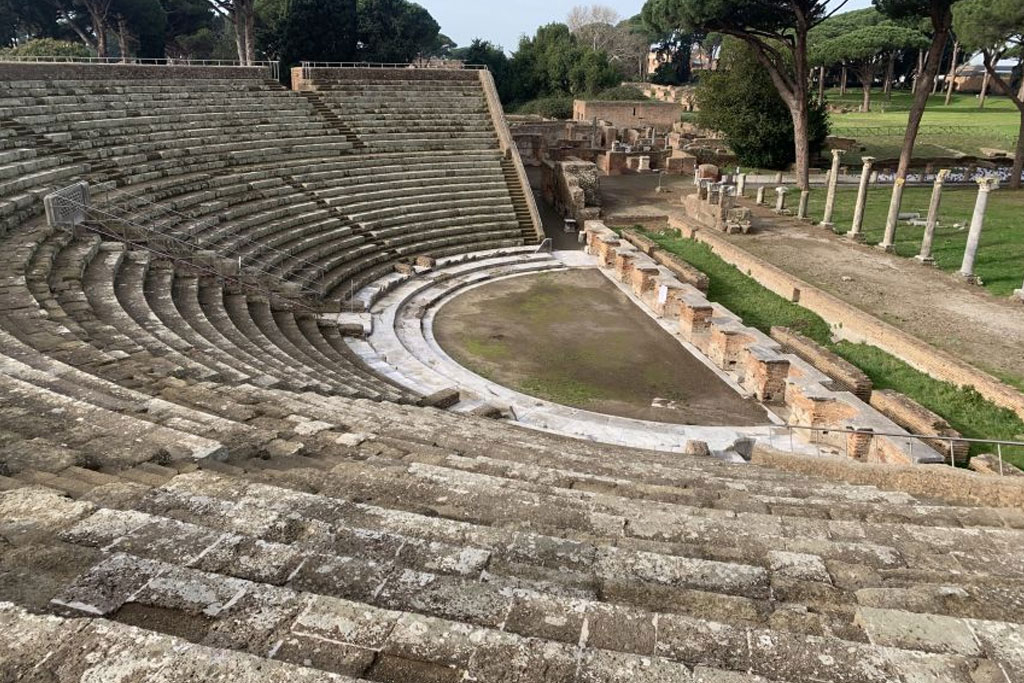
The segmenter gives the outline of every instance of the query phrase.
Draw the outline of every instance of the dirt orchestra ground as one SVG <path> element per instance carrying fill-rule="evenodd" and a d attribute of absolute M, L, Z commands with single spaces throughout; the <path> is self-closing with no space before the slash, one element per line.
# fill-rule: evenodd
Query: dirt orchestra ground
<path fill-rule="evenodd" d="M 746 426 L 768 423 L 764 409 L 751 399 L 744 399 L 634 304 L 596 269 L 582 269 L 495 281 L 466 292 L 441 307 L 435 319 L 434 334 L 444 350 L 463 365 L 496 382 L 539 397 L 580 408 L 620 416 L 681 424 Z"/>

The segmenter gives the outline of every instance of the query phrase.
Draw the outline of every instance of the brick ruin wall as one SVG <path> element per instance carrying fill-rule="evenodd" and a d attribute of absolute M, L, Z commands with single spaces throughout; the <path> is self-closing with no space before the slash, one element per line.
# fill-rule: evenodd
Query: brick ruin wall
<path fill-rule="evenodd" d="M 632 230 L 622 230 L 622 236 L 637 248 L 653 258 L 656 262 L 670 270 L 681 282 L 691 285 L 704 293 L 708 292 L 709 282 L 707 275 L 684 261 L 674 254 L 659 248 L 654 241 Z"/>
<path fill-rule="evenodd" d="M 546 200 L 563 216 L 575 219 L 582 225 L 584 221 L 598 218 L 601 212 L 599 182 L 597 168 L 593 163 L 578 160 L 547 162 L 542 163 L 542 192 Z"/>
<path fill-rule="evenodd" d="M 916 433 L 930 434 L 957 438 L 963 436 L 951 427 L 944 419 L 908 397 L 898 392 L 890 390 L 878 390 L 871 395 L 870 404 L 877 410 L 901 426 Z M 969 456 L 969 444 L 965 442 L 952 442 L 952 451 L 954 460 L 959 463 L 966 463 Z M 948 458 L 951 448 L 951 442 L 940 439 L 922 439 L 922 441 Z"/>
<path fill-rule="evenodd" d="M 855 366 L 812 340 L 788 328 L 775 326 L 770 329 L 770 336 L 791 352 L 799 356 L 816 368 L 833 379 L 838 390 L 849 391 L 865 402 L 870 400 L 872 393 L 872 382 L 865 373 Z"/>
<path fill-rule="evenodd" d="M 592 121 L 595 117 L 600 121 L 606 121 L 618 129 L 652 126 L 661 130 L 670 130 L 679 121 L 684 110 L 681 104 L 649 101 L 613 101 L 575 100 L 573 107 L 573 119 L 577 121 Z"/>
<path fill-rule="evenodd" d="M 649 241 L 640 240 L 642 250 L 622 238 L 600 221 L 588 221 L 584 227 L 588 253 L 596 256 L 601 266 L 613 270 L 615 278 L 629 286 L 642 302 L 663 317 L 678 319 L 680 336 L 762 402 L 783 405 L 788 411 L 791 424 L 825 427 L 825 432 L 796 431 L 802 439 L 833 445 L 840 450 L 848 449 L 849 429 L 870 430 L 878 433 L 858 439 L 852 453 L 869 461 L 891 463 L 942 462 L 942 455 L 925 446 L 907 447 L 915 440 L 899 426 L 849 392 L 835 390 L 832 379 L 797 356 L 785 353 L 779 343 L 756 329 L 745 326 L 739 318 L 720 305 L 711 303 L 700 290 L 679 280 L 673 272 L 647 255 L 643 249 L 653 249 Z"/>
<path fill-rule="evenodd" d="M 971 386 L 991 402 L 1014 411 L 1019 416 L 1024 418 L 1024 394 L 1010 386 L 948 353 L 932 346 L 902 331 L 778 268 L 734 245 L 712 231 L 699 229 L 677 218 L 671 218 L 670 225 L 684 236 L 690 236 L 707 245 L 720 257 L 775 293 L 791 301 L 798 302 L 804 307 L 820 316 L 830 324 L 836 334 L 847 340 L 872 344 L 936 379 L 960 386 Z"/>

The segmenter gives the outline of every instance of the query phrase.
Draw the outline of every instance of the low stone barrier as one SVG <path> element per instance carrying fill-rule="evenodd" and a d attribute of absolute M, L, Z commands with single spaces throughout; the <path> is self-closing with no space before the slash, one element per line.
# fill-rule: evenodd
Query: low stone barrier
<path fill-rule="evenodd" d="M 797 355 L 834 380 L 838 389 L 851 392 L 863 401 L 869 401 L 872 394 L 872 383 L 869 377 L 857 367 L 810 339 L 788 328 L 775 326 L 770 329 L 770 336 L 783 345 L 784 348 Z"/>
<path fill-rule="evenodd" d="M 778 342 L 757 329 L 746 326 L 741 319 L 720 305 L 709 302 L 705 294 L 692 285 L 681 282 L 671 271 L 599 221 L 586 221 L 584 231 L 587 252 L 596 256 L 601 267 L 613 271 L 615 279 L 629 286 L 632 292 L 658 316 L 678 321 L 679 335 L 763 404 L 785 404 L 790 424 L 817 427 L 817 431 L 795 430 L 801 439 L 831 446 L 854 457 L 881 463 L 942 463 L 942 455 L 925 445 L 915 446 L 916 441 L 911 434 L 848 391 L 837 390 L 832 379 L 798 356 L 786 353 Z M 651 248 L 650 240 L 640 239 L 642 247 Z M 851 430 L 867 430 L 862 435 Z"/>
<path fill-rule="evenodd" d="M 1014 411 L 1019 416 L 1024 418 L 1024 394 L 993 376 L 980 370 L 947 352 L 941 350 L 784 271 L 729 242 L 712 230 L 703 230 L 683 220 L 672 218 L 669 224 L 685 237 L 691 237 L 707 245 L 720 257 L 775 293 L 801 305 L 825 319 L 844 339 L 871 344 L 897 357 L 916 369 L 934 378 L 960 386 L 971 386 L 991 402 Z"/>
<path fill-rule="evenodd" d="M 676 255 L 662 249 L 651 239 L 632 230 L 622 230 L 622 237 L 644 253 L 650 256 L 658 263 L 668 269 L 682 282 L 693 286 L 702 292 L 708 292 L 709 280 L 708 276 Z"/>
<path fill-rule="evenodd" d="M 930 434 L 958 438 L 962 435 L 955 430 L 940 416 L 934 413 L 902 393 L 887 389 L 875 391 L 871 396 L 869 404 L 901 426 L 915 433 Z M 955 462 L 966 463 L 969 456 L 969 444 L 965 442 L 953 442 L 952 449 Z M 926 443 L 939 452 L 944 454 L 948 459 L 950 451 L 950 442 L 940 439 L 921 439 Z"/>
<path fill-rule="evenodd" d="M 959 468 L 938 466 L 926 467 L 887 465 L 859 462 L 847 458 L 824 456 L 805 456 L 782 452 L 756 445 L 751 462 L 778 470 L 818 476 L 857 485 L 867 485 L 890 491 L 902 491 L 912 495 L 935 497 L 962 504 L 1024 509 L 1024 478 L 986 476 Z"/>

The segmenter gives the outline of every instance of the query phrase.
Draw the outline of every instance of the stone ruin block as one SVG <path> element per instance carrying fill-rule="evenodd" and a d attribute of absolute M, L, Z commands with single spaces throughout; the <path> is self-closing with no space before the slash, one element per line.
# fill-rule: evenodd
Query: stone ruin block
<path fill-rule="evenodd" d="M 604 267 L 611 267 L 615 266 L 616 260 L 616 252 L 620 245 L 618 238 L 602 235 L 597 238 L 596 243 L 596 255 L 600 264 Z"/>
<path fill-rule="evenodd" d="M 693 344 L 703 352 L 707 349 L 707 343 L 710 336 L 711 322 L 714 311 L 711 305 L 707 303 L 693 303 L 684 297 L 680 300 L 679 323 L 680 335 L 687 341 Z"/>
<path fill-rule="evenodd" d="M 744 384 L 745 388 L 752 393 L 759 402 L 771 404 L 782 404 L 785 400 L 787 382 L 790 366 L 790 361 L 771 350 L 756 346 L 748 347 L 745 355 Z"/>
<path fill-rule="evenodd" d="M 711 324 L 706 356 L 719 368 L 726 371 L 735 371 L 742 377 L 746 368 L 741 362 L 746 348 L 756 341 L 752 336 L 740 330 Z"/>
<path fill-rule="evenodd" d="M 797 389 L 789 392 L 787 396 L 787 401 L 791 409 L 790 423 L 811 426 L 840 428 L 843 422 L 855 418 L 857 414 L 857 409 L 833 396 L 811 393 L 804 390 Z"/>
<path fill-rule="evenodd" d="M 671 319 L 679 317 L 681 309 L 681 300 L 684 290 L 679 285 L 666 280 L 657 283 L 655 288 L 653 297 L 654 301 L 650 306 L 659 317 Z"/>
<path fill-rule="evenodd" d="M 709 180 L 715 182 L 720 181 L 722 176 L 719 167 L 713 164 L 700 164 L 697 168 L 697 178 L 701 180 Z"/>
<path fill-rule="evenodd" d="M 846 453 L 849 458 L 859 461 L 867 461 L 870 459 L 873 445 L 873 435 L 863 432 L 871 430 L 862 430 L 855 432 L 851 431 L 846 434 Z"/>
<path fill-rule="evenodd" d="M 770 336 L 781 344 L 788 351 L 793 353 L 833 380 L 833 388 L 838 391 L 848 391 L 867 403 L 872 395 L 872 382 L 863 371 L 837 355 L 808 338 L 786 327 L 775 326 L 770 329 Z"/>
<path fill-rule="evenodd" d="M 666 251 L 658 250 L 653 255 L 655 261 L 667 268 L 682 282 L 690 285 L 704 293 L 708 292 L 709 280 L 708 276 L 676 255 Z"/>
<path fill-rule="evenodd" d="M 631 274 L 631 284 L 634 294 L 643 299 L 649 294 L 657 289 L 657 277 L 661 274 L 656 266 L 643 264 L 635 264 Z"/>
<path fill-rule="evenodd" d="M 435 265 L 435 259 L 430 256 L 422 255 L 416 257 L 415 265 L 418 267 L 432 269 Z"/>
<path fill-rule="evenodd" d="M 636 251 L 630 247 L 620 247 L 614 251 L 614 268 L 617 279 L 621 282 L 629 284 L 633 267 L 633 263 L 637 255 Z"/>

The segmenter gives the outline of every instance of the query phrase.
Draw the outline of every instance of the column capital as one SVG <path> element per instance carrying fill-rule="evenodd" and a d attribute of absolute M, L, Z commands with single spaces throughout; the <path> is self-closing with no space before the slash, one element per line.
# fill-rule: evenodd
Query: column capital
<path fill-rule="evenodd" d="M 876 160 L 876 157 L 866 156 L 862 158 L 862 163 L 865 168 L 870 168 Z"/>
<path fill-rule="evenodd" d="M 984 192 L 988 192 L 999 188 L 999 178 L 994 176 L 984 176 L 986 177 L 977 178 L 976 181 L 979 186 L 979 191 Z"/>
<path fill-rule="evenodd" d="M 951 172 L 951 169 L 941 169 L 936 173 L 935 183 L 940 184 L 944 183 L 947 178 Z"/>
<path fill-rule="evenodd" d="M 790 190 L 788 187 L 784 186 L 779 186 L 775 188 L 775 192 L 779 195 L 787 194 Z"/>
<path fill-rule="evenodd" d="M 846 152 L 845 150 L 839 149 L 832 149 L 831 151 L 833 158 L 834 159 L 838 159 L 843 156 Z"/>

